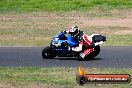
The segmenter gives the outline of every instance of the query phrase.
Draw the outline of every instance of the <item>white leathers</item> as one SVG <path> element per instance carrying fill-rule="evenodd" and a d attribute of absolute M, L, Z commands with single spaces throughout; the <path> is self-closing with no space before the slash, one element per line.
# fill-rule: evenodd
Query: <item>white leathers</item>
<path fill-rule="evenodd" d="M 79 52 L 82 51 L 83 42 L 80 41 L 79 43 L 79 46 L 76 47 L 72 47 L 72 51 L 76 51 L 76 52 Z M 93 34 L 89 36 L 85 34 L 85 36 L 90 42 L 92 42 L 92 38 L 94 35 L 99 35 L 99 34 Z M 96 47 L 97 45 L 101 45 L 102 43 L 104 43 L 103 41 L 98 42 L 94 43 Z M 84 36 L 83 36 L 83 39 L 85 40 Z M 88 43 L 89 43 L 89 42 Z M 89 44 L 90 45 L 90 44 Z"/>
<path fill-rule="evenodd" d="M 83 47 L 83 41 L 81 41 L 79 42 L 79 46 L 76 47 L 72 47 L 72 51 L 76 51 L 76 52 L 79 52 L 82 51 L 82 47 Z M 85 34 L 84 34 L 83 39 L 90 45 L 91 43 L 90 42 L 92 42 L 92 37 Z M 87 40 L 85 40 L 86 38 Z M 85 37 L 84 36 L 85 36 Z M 88 40 L 88 41 L 87 40 Z"/>
<path fill-rule="evenodd" d="M 74 51 L 78 52 L 82 51 L 82 48 L 83 44 L 81 42 L 78 47 L 72 47 L 72 51 Z"/>

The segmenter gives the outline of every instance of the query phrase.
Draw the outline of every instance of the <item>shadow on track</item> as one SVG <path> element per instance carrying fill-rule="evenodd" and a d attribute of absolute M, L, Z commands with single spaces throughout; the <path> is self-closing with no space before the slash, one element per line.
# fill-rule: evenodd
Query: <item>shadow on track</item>
<path fill-rule="evenodd" d="M 94 61 L 99 60 L 104 60 L 101 58 L 95 58 L 91 59 L 88 59 L 84 61 L 93 61 L 96 60 Z"/>
<path fill-rule="evenodd" d="M 80 61 L 76 59 L 78 58 L 73 57 L 71 58 L 72 57 L 58 57 L 54 58 L 50 58 L 52 59 L 65 60 L 73 60 Z M 93 61 L 100 60 L 104 60 L 101 58 L 92 58 L 94 59 L 90 59 L 82 60 L 83 61 Z"/>

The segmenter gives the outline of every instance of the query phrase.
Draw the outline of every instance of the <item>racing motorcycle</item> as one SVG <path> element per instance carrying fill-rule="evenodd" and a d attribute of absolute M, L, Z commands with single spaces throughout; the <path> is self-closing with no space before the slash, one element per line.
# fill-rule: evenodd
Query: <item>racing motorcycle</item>
<path fill-rule="evenodd" d="M 72 34 L 65 34 L 62 32 L 58 34 L 51 39 L 50 45 L 45 47 L 42 51 L 42 56 L 44 59 L 48 59 L 56 57 L 56 56 L 61 57 L 79 57 L 80 52 L 70 51 L 69 52 L 68 47 L 73 47 L 78 45 L 79 43 L 79 41 L 75 38 L 70 35 Z M 94 51 L 92 52 L 86 56 L 85 57 L 83 60 L 84 60 L 88 59 L 86 58 L 91 59 L 95 57 L 99 54 L 100 50 L 100 46 L 99 45 L 105 42 L 103 41 L 106 41 L 106 37 L 102 35 L 98 34 L 93 34 L 88 37 L 92 37 L 93 42 L 96 46 L 94 47 Z"/>

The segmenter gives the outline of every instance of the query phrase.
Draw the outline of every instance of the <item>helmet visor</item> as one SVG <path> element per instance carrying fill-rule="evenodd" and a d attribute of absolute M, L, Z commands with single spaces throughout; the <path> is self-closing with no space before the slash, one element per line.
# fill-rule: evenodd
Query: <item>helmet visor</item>
<path fill-rule="evenodd" d="M 75 32 L 71 32 L 71 36 L 74 37 L 76 37 L 78 35 L 79 31 L 77 30 L 73 31 Z"/>

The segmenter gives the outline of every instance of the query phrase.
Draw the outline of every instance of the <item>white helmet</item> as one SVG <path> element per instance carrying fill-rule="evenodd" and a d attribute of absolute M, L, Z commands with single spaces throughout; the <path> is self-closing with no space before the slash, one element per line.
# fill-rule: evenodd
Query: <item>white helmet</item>
<path fill-rule="evenodd" d="M 79 29 L 77 26 L 72 26 L 70 29 L 71 36 L 73 37 L 77 37 L 78 35 L 80 30 Z"/>

